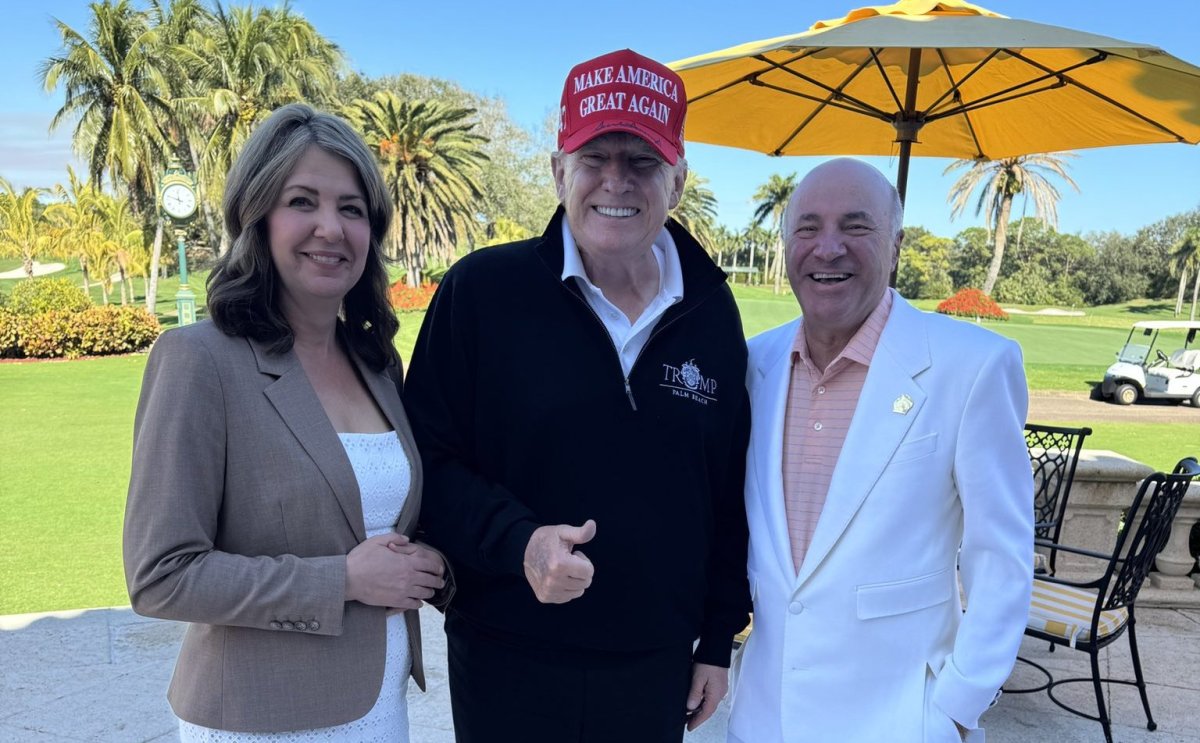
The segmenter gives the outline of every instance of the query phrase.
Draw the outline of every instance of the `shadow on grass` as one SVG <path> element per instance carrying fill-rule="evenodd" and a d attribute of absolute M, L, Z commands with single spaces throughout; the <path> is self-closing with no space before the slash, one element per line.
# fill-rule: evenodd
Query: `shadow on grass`
<path fill-rule="evenodd" d="M 1131 314 L 1147 315 L 1158 314 L 1166 312 L 1173 312 L 1175 305 L 1165 302 L 1161 302 L 1137 306 L 1130 306 L 1127 311 Z"/>

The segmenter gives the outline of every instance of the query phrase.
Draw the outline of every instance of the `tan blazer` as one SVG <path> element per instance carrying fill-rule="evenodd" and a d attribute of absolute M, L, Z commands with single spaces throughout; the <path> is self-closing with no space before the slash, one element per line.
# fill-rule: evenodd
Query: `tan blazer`
<path fill-rule="evenodd" d="M 135 421 L 133 465 L 124 524 L 124 567 L 133 609 L 140 614 L 189 622 L 168 694 L 173 711 L 185 721 L 220 729 L 263 732 L 331 726 L 361 718 L 380 694 L 386 650 L 386 609 L 344 600 L 346 554 L 366 537 L 355 473 L 295 354 L 271 355 L 257 342 L 224 334 L 208 321 L 164 333 L 150 353 Z M 400 373 L 375 373 L 355 360 L 367 387 L 400 439 L 412 467 L 412 484 L 396 529 L 411 536 L 419 512 L 422 477 L 419 456 L 396 388 Z M 416 684 L 425 689 L 417 611 L 405 614 Z"/>

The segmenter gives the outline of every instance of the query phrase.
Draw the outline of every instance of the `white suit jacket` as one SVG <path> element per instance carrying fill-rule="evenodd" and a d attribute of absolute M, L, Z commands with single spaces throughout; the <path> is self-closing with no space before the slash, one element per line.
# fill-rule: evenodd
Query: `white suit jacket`
<path fill-rule="evenodd" d="M 736 659 L 729 733 L 730 743 L 959 742 L 953 719 L 973 729 L 1011 670 L 1025 625 L 1032 582 L 1033 484 L 1022 430 L 1027 411 L 1027 389 L 1018 345 L 972 324 L 922 312 L 897 295 L 874 355 L 812 541 L 798 575 L 793 566 L 785 518 L 781 457 L 791 349 L 799 319 L 749 340 L 748 384 L 753 420 L 746 478 L 746 506 L 750 532 L 748 571 L 754 603 L 754 630 Z M 963 613 L 956 578 L 958 564 L 968 606 Z"/>

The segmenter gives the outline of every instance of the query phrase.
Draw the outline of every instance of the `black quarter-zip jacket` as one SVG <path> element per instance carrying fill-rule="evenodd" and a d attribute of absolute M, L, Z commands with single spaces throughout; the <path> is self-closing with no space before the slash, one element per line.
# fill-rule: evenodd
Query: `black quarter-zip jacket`
<path fill-rule="evenodd" d="M 723 273 L 680 224 L 667 222 L 683 268 L 684 297 L 660 318 L 626 380 L 612 339 L 573 281 L 563 281 L 562 207 L 539 238 L 478 250 L 454 264 L 436 292 L 419 335 L 404 386 L 404 399 L 426 470 L 421 522 L 427 541 L 447 554 L 454 566 L 458 592 L 447 611 L 514 644 L 549 650 L 637 652 L 698 640 L 694 661 L 722 666 L 729 664 L 732 636 L 746 625 L 750 601 L 746 575 L 747 531 L 742 490 L 750 416 L 745 384 L 747 354 L 739 314 Z M 542 525 L 580 525 L 590 518 L 597 522 L 596 538 L 579 548 L 595 565 L 594 581 L 581 598 L 557 606 L 538 603 L 523 573 L 524 550 L 534 530 Z"/>

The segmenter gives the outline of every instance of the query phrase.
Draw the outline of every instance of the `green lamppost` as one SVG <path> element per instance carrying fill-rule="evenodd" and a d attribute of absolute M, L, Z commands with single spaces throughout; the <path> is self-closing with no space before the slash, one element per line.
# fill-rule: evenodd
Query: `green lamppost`
<path fill-rule="evenodd" d="M 179 326 L 187 325 L 195 322 L 196 310 L 195 295 L 188 285 L 185 238 L 185 227 L 196 214 L 197 204 L 195 181 L 189 173 L 185 171 L 177 158 L 172 157 L 165 172 L 160 185 L 159 200 L 162 211 L 172 222 L 178 252 L 180 285 L 176 297 Z"/>

